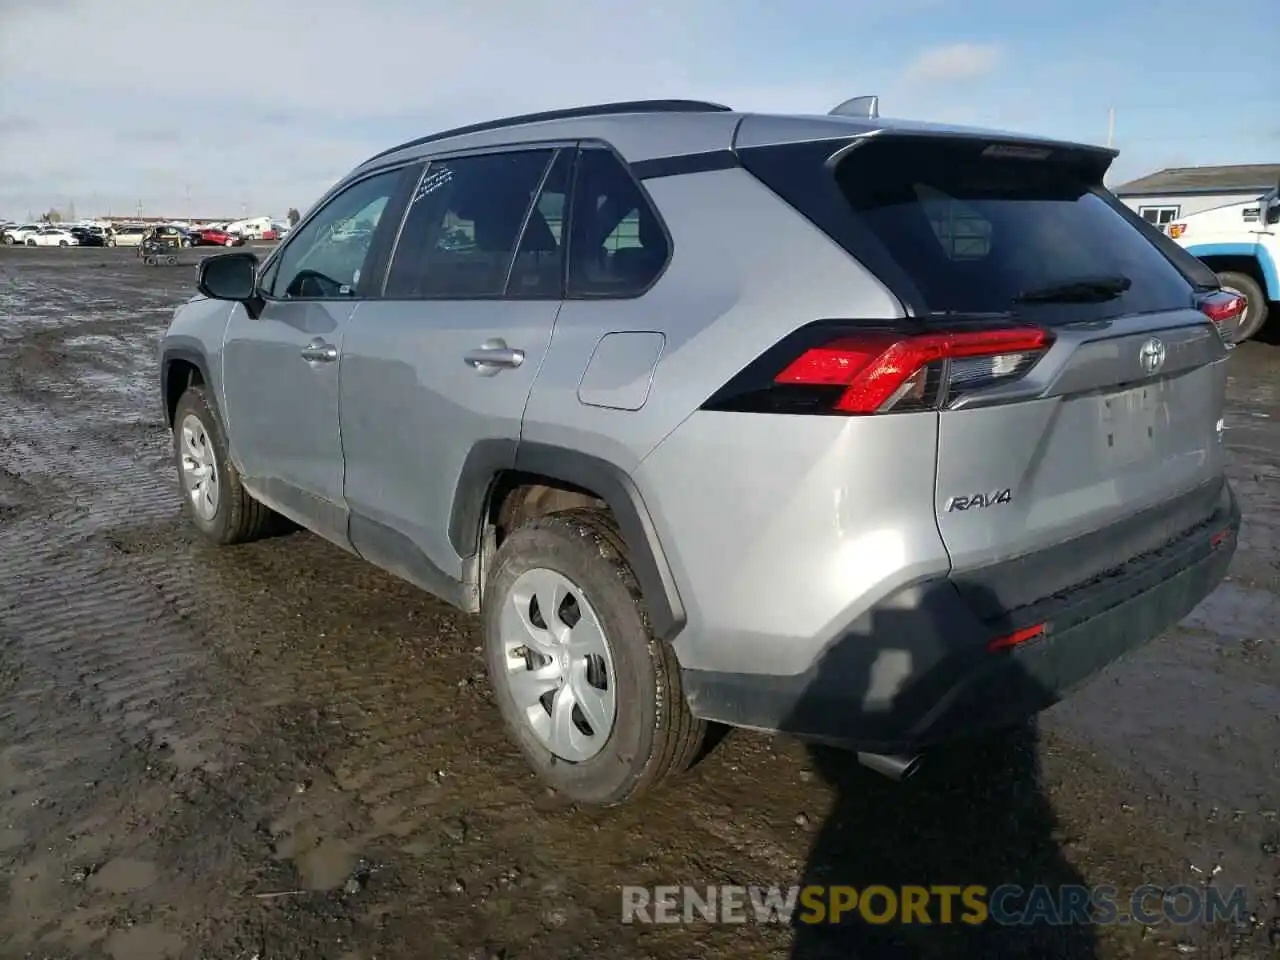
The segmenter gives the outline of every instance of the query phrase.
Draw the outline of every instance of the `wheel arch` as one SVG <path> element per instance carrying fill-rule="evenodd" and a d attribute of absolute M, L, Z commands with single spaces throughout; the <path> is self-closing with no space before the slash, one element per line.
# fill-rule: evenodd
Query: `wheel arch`
<path fill-rule="evenodd" d="M 160 372 L 161 390 L 166 426 L 172 429 L 175 410 L 182 395 L 190 386 L 197 385 L 212 386 L 207 361 L 199 351 L 190 347 L 175 346 L 164 348 L 160 360 Z M 206 398 L 215 415 L 221 419 L 213 389 L 208 389 Z"/>
<path fill-rule="evenodd" d="M 676 583 L 650 514 L 634 481 L 624 469 L 610 462 L 578 451 L 549 444 L 524 441 L 493 440 L 481 442 L 471 449 L 460 475 L 453 501 L 448 532 L 455 551 L 463 558 L 477 557 L 508 498 L 515 490 L 536 485 L 552 486 L 560 493 L 599 500 L 610 510 L 629 549 L 632 568 L 643 593 L 653 634 L 664 641 L 673 638 L 687 621 Z"/>
<path fill-rule="evenodd" d="M 1259 284 L 1269 301 L 1280 301 L 1280 271 L 1268 250 L 1260 244 L 1248 243 L 1216 243 L 1187 246 L 1187 251 L 1197 257 L 1216 273 L 1231 271 L 1247 274 Z"/>

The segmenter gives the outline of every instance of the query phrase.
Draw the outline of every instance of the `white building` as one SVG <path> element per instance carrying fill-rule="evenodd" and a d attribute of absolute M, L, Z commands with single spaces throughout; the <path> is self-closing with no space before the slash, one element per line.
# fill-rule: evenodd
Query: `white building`
<path fill-rule="evenodd" d="M 1113 192 L 1127 205 L 1153 224 L 1165 231 L 1171 222 L 1205 210 L 1254 199 L 1276 187 L 1280 179 L 1280 163 L 1224 166 L 1210 166 L 1166 169 L 1113 188 Z"/>

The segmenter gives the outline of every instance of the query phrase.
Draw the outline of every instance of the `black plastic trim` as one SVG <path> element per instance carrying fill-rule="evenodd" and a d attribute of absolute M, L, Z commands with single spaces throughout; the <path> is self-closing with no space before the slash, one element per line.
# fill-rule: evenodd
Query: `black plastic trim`
<path fill-rule="evenodd" d="M 458 127 L 410 140 L 376 154 L 364 162 L 366 164 L 406 149 L 471 134 L 540 122 L 637 113 L 670 113 L 731 112 L 731 108 L 725 105 L 703 101 L 680 99 L 653 99 L 589 105 L 518 115 Z"/>
<path fill-rule="evenodd" d="M 645 180 L 730 169 L 741 166 L 735 151 L 728 149 L 661 157 L 630 163 L 632 174 L 639 180 Z"/>
<path fill-rule="evenodd" d="M 459 557 L 474 557 L 479 547 L 481 528 L 493 487 L 505 468 L 557 480 L 594 494 L 608 505 L 630 550 L 630 563 L 643 592 L 653 633 L 658 639 L 670 639 L 686 624 L 686 614 L 654 524 L 640 492 L 625 471 L 610 462 L 570 449 L 530 441 L 491 440 L 478 443 L 468 456 L 460 474 L 449 524 L 449 537 Z"/>
<path fill-rule="evenodd" d="M 198 370 L 204 384 L 209 387 L 206 398 L 215 416 L 222 422 L 216 397 L 206 361 L 203 355 L 193 349 L 184 347 L 171 347 L 164 350 L 160 359 L 160 391 L 166 425 L 171 429 L 173 425 L 168 406 L 168 380 L 172 364 L 176 361 L 182 361 L 190 364 Z"/>

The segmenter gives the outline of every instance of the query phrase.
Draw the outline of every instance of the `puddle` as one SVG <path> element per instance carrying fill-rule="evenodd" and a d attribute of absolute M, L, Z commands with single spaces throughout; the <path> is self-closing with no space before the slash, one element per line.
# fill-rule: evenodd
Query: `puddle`
<path fill-rule="evenodd" d="M 1229 581 L 1223 583 L 1183 621 L 1183 625 L 1207 631 L 1220 637 L 1233 640 L 1254 639 L 1270 644 L 1275 642 L 1275 626 L 1280 620 L 1280 597 L 1269 592 L 1248 588 Z"/>

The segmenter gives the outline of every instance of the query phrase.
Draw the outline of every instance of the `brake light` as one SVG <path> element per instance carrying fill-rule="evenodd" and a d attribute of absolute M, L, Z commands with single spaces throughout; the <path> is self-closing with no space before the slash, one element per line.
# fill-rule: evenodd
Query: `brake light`
<path fill-rule="evenodd" d="M 1198 308 L 1213 322 L 1224 339 L 1230 341 L 1233 334 L 1242 321 L 1247 308 L 1247 301 L 1240 295 L 1224 291 L 1216 291 L 1199 298 Z"/>
<path fill-rule="evenodd" d="M 1171 238 L 1177 239 L 1184 235 L 1186 228 L 1186 223 L 1174 223 L 1169 225 L 1168 229 L 1168 233 Z"/>
<path fill-rule="evenodd" d="M 1027 326 L 950 330 L 922 333 L 848 327 L 838 330 L 826 323 L 800 331 L 746 370 L 708 402 L 707 408 L 790 413 L 818 413 L 856 415 L 935 409 L 960 394 L 1018 379 L 1027 373 L 1053 342 L 1046 330 Z"/>

